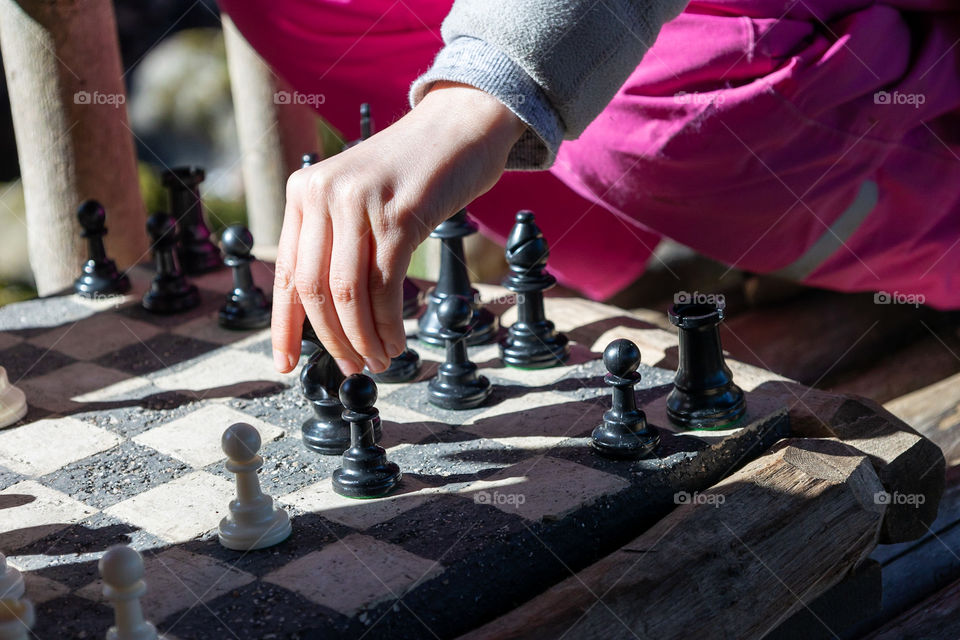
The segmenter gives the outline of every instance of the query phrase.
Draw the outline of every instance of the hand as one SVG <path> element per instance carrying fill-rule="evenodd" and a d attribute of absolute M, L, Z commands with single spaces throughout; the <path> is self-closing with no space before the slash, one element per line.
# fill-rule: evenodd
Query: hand
<path fill-rule="evenodd" d="M 413 251 L 438 224 L 494 185 L 503 172 L 508 154 L 526 126 L 512 112 L 490 95 L 465 85 L 438 83 L 413 110 L 394 124 L 348 150 L 291 175 L 287 184 L 287 200 L 277 259 L 273 298 L 272 341 L 276 369 L 289 373 L 299 360 L 302 323 L 306 314 L 325 348 L 333 355 L 345 375 L 360 372 L 365 364 L 373 372 L 383 371 L 404 348 L 405 338 L 402 320 L 402 283 Z"/>

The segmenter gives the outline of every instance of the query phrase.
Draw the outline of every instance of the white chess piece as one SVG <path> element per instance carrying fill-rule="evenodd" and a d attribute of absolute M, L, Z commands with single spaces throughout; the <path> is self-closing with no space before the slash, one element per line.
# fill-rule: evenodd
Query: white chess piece
<path fill-rule="evenodd" d="M 222 519 L 219 526 L 219 539 L 222 545 L 230 549 L 245 551 L 264 548 L 280 543 L 291 534 L 291 525 L 288 515 L 283 509 L 275 508 L 273 499 L 262 492 L 257 474 L 263 463 L 263 458 L 257 454 L 261 446 L 261 437 L 255 428 L 245 423 L 232 424 L 224 433 L 221 442 L 222 449 L 227 456 L 226 468 L 236 474 L 237 497 L 229 503 L 230 514 Z"/>
<path fill-rule="evenodd" d="M 35 623 L 35 612 L 32 603 L 25 599 L 0 599 L 0 640 L 29 640 L 33 637 L 31 630 Z"/>
<path fill-rule="evenodd" d="M 107 550 L 99 562 L 99 570 L 104 583 L 103 590 L 105 598 L 111 602 L 115 611 L 115 625 L 108 629 L 106 640 L 158 640 L 158 635 L 154 625 L 144 620 L 140 599 L 148 589 L 142 578 L 144 574 L 144 564 L 141 556 L 136 550 L 124 545 L 116 545 Z"/>
<path fill-rule="evenodd" d="M 0 429 L 9 426 L 19 421 L 27 413 L 27 405 L 25 395 L 20 389 L 10 383 L 5 369 L 0 366 Z"/>
<path fill-rule="evenodd" d="M 8 564 L 4 555 L 0 552 L 0 599 L 18 599 L 22 597 L 25 591 L 23 578 L 20 572 L 16 569 Z"/>

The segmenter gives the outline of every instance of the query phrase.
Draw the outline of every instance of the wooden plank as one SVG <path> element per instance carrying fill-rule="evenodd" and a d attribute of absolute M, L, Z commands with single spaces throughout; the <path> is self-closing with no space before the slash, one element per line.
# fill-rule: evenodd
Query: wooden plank
<path fill-rule="evenodd" d="M 948 463 L 952 465 L 960 463 L 960 374 L 956 374 L 937 383 L 897 398 L 885 404 L 885 408 L 906 422 L 912 425 L 921 433 L 940 446 Z"/>
<path fill-rule="evenodd" d="M 733 317 L 721 327 L 724 347 L 737 359 L 769 370 L 807 385 L 826 385 L 846 371 L 869 366 L 875 362 L 878 353 L 887 353 L 901 345 L 910 343 L 925 331 L 920 319 L 932 323 L 937 312 L 904 304 L 874 304 L 873 294 L 845 294 L 822 291 L 812 291 L 780 305 L 758 309 Z"/>
<path fill-rule="evenodd" d="M 788 439 L 694 500 L 681 506 L 633 542 L 506 615 L 463 637 L 467 640 L 490 638 L 552 639 L 562 636 L 591 639 L 724 637 L 759 638 L 834 585 L 867 556 L 876 543 L 885 507 L 872 498 L 883 487 L 865 456 L 852 454 L 848 446 L 834 440 Z"/>
<path fill-rule="evenodd" d="M 960 372 L 960 337 L 950 331 L 940 331 L 925 336 L 901 349 L 878 353 L 877 360 L 864 369 L 851 371 L 826 388 L 831 392 L 860 395 L 881 403 L 886 403 L 894 399 L 929 386 Z"/>
<path fill-rule="evenodd" d="M 960 634 L 960 579 L 896 619 L 864 638 L 864 640 L 956 640 Z"/>

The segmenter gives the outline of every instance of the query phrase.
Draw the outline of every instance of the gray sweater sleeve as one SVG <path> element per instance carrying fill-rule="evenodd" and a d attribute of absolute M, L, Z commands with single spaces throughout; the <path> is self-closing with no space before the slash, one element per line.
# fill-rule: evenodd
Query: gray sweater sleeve
<path fill-rule="evenodd" d="M 456 0 L 440 31 L 446 44 L 428 71 L 414 82 L 410 92 L 411 105 L 416 105 L 434 82 L 445 80 L 471 85 L 494 95 L 529 126 L 510 154 L 507 169 L 546 169 L 552 164 L 561 140 L 577 138 L 589 123 L 603 110 L 651 46 L 663 23 L 678 15 L 689 0 Z"/>

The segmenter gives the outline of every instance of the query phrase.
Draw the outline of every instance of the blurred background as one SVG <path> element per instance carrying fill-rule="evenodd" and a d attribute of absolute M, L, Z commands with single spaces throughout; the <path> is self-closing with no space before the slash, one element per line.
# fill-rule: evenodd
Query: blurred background
<path fill-rule="evenodd" d="M 214 0 L 114 0 L 127 95 L 127 107 L 137 149 L 141 190 L 148 212 L 167 208 L 167 196 L 159 181 L 159 172 L 164 168 L 190 164 L 205 167 L 207 179 L 201 186 L 209 225 L 215 233 L 227 225 L 246 221 L 239 145 L 219 11 Z M 35 285 L 28 261 L 23 193 L 6 83 L 0 73 L 0 265 L 0 306 L 36 296 Z M 478 257 L 474 270 L 482 280 L 499 280 L 503 262 L 502 249 L 476 236 L 469 250 Z M 318 121 L 318 132 L 325 156 L 341 150 L 344 141 L 357 138 L 360 129 L 341 133 Z M 420 278 L 431 275 L 431 247 L 426 246 L 416 255 L 410 272 Z"/>

